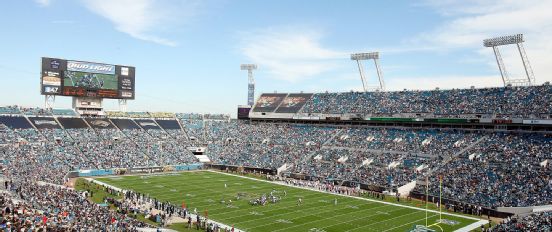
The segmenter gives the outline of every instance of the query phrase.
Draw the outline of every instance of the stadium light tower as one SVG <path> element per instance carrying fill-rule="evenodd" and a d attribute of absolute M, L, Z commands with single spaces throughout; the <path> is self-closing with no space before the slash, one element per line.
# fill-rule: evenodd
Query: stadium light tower
<path fill-rule="evenodd" d="M 376 87 L 376 89 L 383 90 L 385 89 L 385 86 L 383 76 L 380 65 L 379 64 L 379 53 L 377 52 L 372 52 L 368 53 L 357 53 L 351 54 L 351 60 L 353 60 L 357 61 L 357 63 L 361 79 L 363 86 L 364 91 L 367 92 L 369 87 L 368 87 L 365 75 L 364 67 L 362 63 L 362 60 L 374 60 L 374 62 L 376 69 L 379 82 L 379 87 Z"/>
<path fill-rule="evenodd" d="M 514 35 L 504 36 L 482 40 L 485 47 L 492 47 L 493 49 L 498 66 L 504 85 L 505 86 L 509 85 L 518 86 L 526 86 L 535 84 L 535 78 L 523 45 L 524 39 L 522 34 L 518 34 Z M 507 71 L 498 47 L 505 45 L 510 45 L 512 44 L 516 44 L 522 60 L 525 70 L 526 78 L 511 79 Z"/>
<path fill-rule="evenodd" d="M 243 64 L 240 66 L 241 70 L 247 70 L 248 72 L 248 98 L 247 103 L 249 106 L 253 106 L 254 102 L 254 98 L 255 82 L 253 75 L 253 70 L 255 70 L 257 69 L 257 65 L 255 64 Z"/>

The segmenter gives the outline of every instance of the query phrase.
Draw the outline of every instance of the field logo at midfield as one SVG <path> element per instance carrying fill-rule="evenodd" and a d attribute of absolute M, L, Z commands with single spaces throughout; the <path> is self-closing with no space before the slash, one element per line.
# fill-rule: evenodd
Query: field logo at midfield
<path fill-rule="evenodd" d="M 421 225 L 415 225 L 414 227 L 409 230 L 409 232 L 435 232 L 437 231 L 428 228 L 428 227 Z"/>

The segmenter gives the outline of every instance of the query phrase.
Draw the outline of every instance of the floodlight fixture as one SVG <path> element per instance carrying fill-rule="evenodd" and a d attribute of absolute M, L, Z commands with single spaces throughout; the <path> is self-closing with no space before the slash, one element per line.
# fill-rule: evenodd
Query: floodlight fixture
<path fill-rule="evenodd" d="M 494 47 L 498 46 L 514 44 L 523 43 L 524 41 L 523 34 L 518 34 L 514 35 L 504 36 L 487 39 L 484 40 L 483 43 L 485 47 Z"/>
<path fill-rule="evenodd" d="M 374 89 L 377 90 L 384 90 L 385 88 L 383 76 L 379 62 L 379 52 L 370 52 L 366 53 L 355 53 L 351 54 L 350 59 L 356 61 L 357 63 L 364 91 L 367 92 L 369 88 L 366 80 L 364 68 L 362 61 L 365 60 L 374 60 L 374 62 L 379 82 L 379 86 Z"/>
<path fill-rule="evenodd" d="M 524 37 L 523 34 L 514 34 L 516 35 L 511 35 L 492 38 L 483 40 L 483 46 L 493 48 L 496 60 L 504 85 L 505 86 L 524 86 L 531 85 L 535 84 L 535 79 L 530 63 L 523 45 L 524 41 Z M 526 76 L 526 78 L 511 79 L 507 71 L 500 52 L 499 47 L 505 45 L 516 45 L 520 54 L 524 68 Z"/>
<path fill-rule="evenodd" d="M 375 59 L 379 59 L 379 53 L 377 52 L 370 52 L 368 53 L 357 53 L 351 54 L 351 60 L 362 60 Z"/>
<path fill-rule="evenodd" d="M 255 64 L 241 64 L 240 66 L 241 70 L 255 70 L 257 69 L 257 65 Z"/>

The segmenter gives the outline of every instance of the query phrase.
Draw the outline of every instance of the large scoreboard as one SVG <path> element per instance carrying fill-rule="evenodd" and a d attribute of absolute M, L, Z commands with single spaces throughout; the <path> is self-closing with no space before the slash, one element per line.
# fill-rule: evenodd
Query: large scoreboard
<path fill-rule="evenodd" d="M 87 97 L 122 99 L 135 99 L 135 67 L 130 66 L 106 64 L 100 63 L 52 58 L 42 57 L 41 86 L 41 95 L 59 95 L 64 96 Z"/>

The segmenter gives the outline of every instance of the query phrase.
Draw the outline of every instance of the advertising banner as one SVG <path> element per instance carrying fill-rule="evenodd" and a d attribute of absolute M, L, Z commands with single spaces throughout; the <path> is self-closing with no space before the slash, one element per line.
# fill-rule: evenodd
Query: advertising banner
<path fill-rule="evenodd" d="M 67 61 L 67 70 L 70 71 L 74 71 L 90 73 L 105 74 L 110 74 L 114 75 L 115 73 L 115 65 L 104 64 L 87 62 L 77 61 Z"/>

